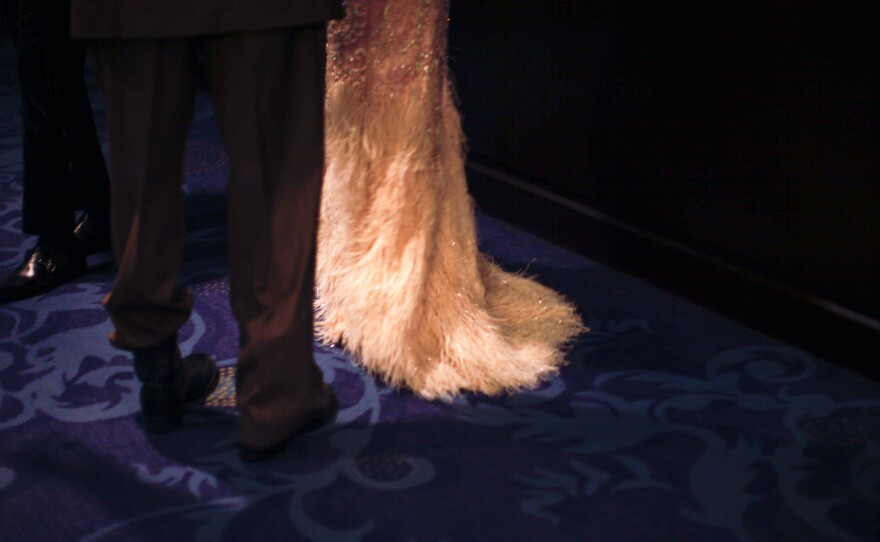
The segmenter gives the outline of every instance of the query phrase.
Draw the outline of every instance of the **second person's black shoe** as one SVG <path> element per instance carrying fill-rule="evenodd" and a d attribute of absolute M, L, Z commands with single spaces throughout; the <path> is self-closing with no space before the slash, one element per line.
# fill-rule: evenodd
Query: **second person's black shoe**
<path fill-rule="evenodd" d="M 82 277 L 87 271 L 85 256 L 76 244 L 72 244 L 65 248 L 59 248 L 45 243 L 37 245 L 29 252 L 19 268 L 5 278 L 0 283 L 0 303 L 7 303 L 40 295 L 53 290 L 62 285 Z"/>

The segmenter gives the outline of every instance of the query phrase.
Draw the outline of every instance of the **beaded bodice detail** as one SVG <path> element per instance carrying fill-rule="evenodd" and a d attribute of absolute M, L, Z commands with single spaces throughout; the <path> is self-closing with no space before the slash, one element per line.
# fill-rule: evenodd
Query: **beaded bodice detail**
<path fill-rule="evenodd" d="M 430 80 L 440 74 L 445 74 L 449 0 L 348 0 L 347 5 L 347 18 L 331 22 L 328 32 L 328 84 L 347 84 L 363 88 L 365 92 L 385 94 L 411 84 L 416 79 Z"/>

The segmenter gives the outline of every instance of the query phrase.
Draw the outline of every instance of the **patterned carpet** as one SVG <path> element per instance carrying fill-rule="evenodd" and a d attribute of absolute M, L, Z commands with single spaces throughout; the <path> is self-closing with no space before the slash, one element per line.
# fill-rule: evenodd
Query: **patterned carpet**
<path fill-rule="evenodd" d="M 145 436 L 137 421 L 137 386 L 129 360 L 104 340 L 111 326 L 99 303 L 114 277 L 107 265 L 49 295 L 0 307 L 0 541 L 239 541 L 306 540 L 329 541 L 516 541 L 539 540 L 608 542 L 763 541 L 874 541 L 880 536 L 880 386 L 617 272 L 543 242 L 489 217 L 479 216 L 481 248 L 508 269 L 523 269 L 575 300 L 593 331 L 577 342 L 561 375 L 538 390 L 499 398 L 469 395 L 450 403 L 428 402 L 384 387 L 356 367 L 341 350 L 315 346 L 318 362 L 343 404 L 337 423 L 296 442 L 274 463 L 254 466 L 237 461 L 233 377 L 237 337 L 227 304 L 223 180 L 227 165 L 207 100 L 199 98 L 188 145 L 186 191 L 189 234 L 184 278 L 198 296 L 192 320 L 181 333 L 183 351 L 213 352 L 224 368 L 224 380 L 208 406 L 192 409 L 182 430 L 163 436 Z M 22 170 L 17 88 L 8 47 L 0 56 L 0 269 L 12 270 L 30 243 L 19 231 Z"/>

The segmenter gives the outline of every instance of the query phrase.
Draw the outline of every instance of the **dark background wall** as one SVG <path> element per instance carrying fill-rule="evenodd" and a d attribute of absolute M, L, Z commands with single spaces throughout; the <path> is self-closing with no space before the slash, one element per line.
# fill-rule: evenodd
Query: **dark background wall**
<path fill-rule="evenodd" d="M 473 160 L 491 162 L 558 193 L 648 230 L 677 240 L 791 286 L 880 320 L 880 146 L 878 142 L 878 31 L 867 2 L 752 0 L 709 2 L 545 1 L 523 0 L 484 2 L 462 0 L 452 3 L 450 35 L 451 59 Z"/>

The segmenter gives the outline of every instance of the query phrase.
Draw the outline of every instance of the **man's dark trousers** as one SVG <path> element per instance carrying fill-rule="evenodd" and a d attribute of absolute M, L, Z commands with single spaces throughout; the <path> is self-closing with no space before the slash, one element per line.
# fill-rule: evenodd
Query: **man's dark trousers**
<path fill-rule="evenodd" d="M 18 0 L 16 35 L 17 66 L 22 98 L 24 179 L 23 186 L 23 231 L 47 241 L 68 242 L 72 236 L 75 210 L 84 210 L 97 217 L 108 216 L 109 184 L 106 168 L 97 136 L 91 106 L 83 79 L 87 43 L 70 38 L 70 0 Z"/>
<path fill-rule="evenodd" d="M 96 40 L 94 47 L 97 68 L 106 99 L 113 185 L 111 227 L 118 274 L 114 288 L 104 301 L 116 328 L 111 340 L 119 348 L 134 350 L 148 348 L 172 336 L 189 317 L 192 305 L 190 293 L 177 285 L 185 238 L 181 192 L 184 146 L 195 93 L 195 65 L 200 54 L 204 52 L 209 90 L 231 166 L 228 193 L 229 257 L 232 308 L 240 329 L 237 388 L 242 444 L 261 449 L 278 443 L 304 422 L 323 389 L 323 379 L 312 353 L 313 330 L 312 309 L 318 213 L 323 172 L 323 111 L 326 33 L 324 22 L 290 27 L 189 37 Z"/>

